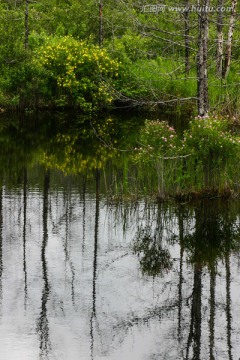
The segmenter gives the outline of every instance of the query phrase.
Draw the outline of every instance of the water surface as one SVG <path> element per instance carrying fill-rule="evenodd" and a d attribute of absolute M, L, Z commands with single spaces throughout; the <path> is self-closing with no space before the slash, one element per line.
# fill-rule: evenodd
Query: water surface
<path fill-rule="evenodd" d="M 81 151 L 85 157 L 77 160 L 79 165 L 88 158 L 88 169 L 83 166 L 74 172 L 73 153 L 67 163 L 61 147 L 54 146 L 51 139 L 68 134 L 70 130 L 61 131 L 51 122 L 45 129 L 37 123 L 31 125 L 30 130 L 14 120 L 11 124 L 2 123 L 1 156 L 0 222 L 0 357 L 5 360 L 52 359 L 88 360 L 203 359 L 240 359 L 240 328 L 239 324 L 240 308 L 240 206 L 239 201 L 203 201 L 192 204 L 161 204 L 145 199 L 134 201 L 113 201 L 104 191 L 113 180 L 112 167 L 104 159 L 108 158 L 107 152 L 102 159 L 104 166 L 99 166 L 99 153 L 91 155 L 85 144 Z M 96 151 L 100 145 L 91 143 L 91 149 Z M 64 139 L 69 148 L 71 141 Z"/>

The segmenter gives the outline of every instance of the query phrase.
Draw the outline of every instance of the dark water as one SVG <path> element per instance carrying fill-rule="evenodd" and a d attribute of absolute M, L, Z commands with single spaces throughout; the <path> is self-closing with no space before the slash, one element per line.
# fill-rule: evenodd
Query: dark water
<path fill-rule="evenodd" d="M 2 119 L 1 128 L 0 250 L 0 358 L 4 360 L 66 359 L 73 360 L 100 360 L 215 359 L 240 359 L 240 201 L 203 201 L 193 204 L 158 204 L 149 200 L 127 201 L 110 201 L 104 190 L 112 180 L 111 169 L 107 169 L 108 150 L 101 159 L 104 164 L 99 166 L 99 145 L 83 137 L 82 155 L 76 160 L 71 144 L 76 132 L 63 121 L 61 131 L 55 121 L 30 122 L 26 126 L 18 119 Z M 69 138 L 59 142 L 67 133 Z M 89 129 L 85 123 L 83 130 Z"/>

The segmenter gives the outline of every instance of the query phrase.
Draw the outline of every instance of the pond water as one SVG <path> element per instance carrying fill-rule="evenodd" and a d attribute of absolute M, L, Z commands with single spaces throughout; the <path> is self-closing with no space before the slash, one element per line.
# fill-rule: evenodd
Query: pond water
<path fill-rule="evenodd" d="M 110 197 L 106 190 L 120 170 L 112 175 L 114 159 L 109 166 L 108 150 L 103 156 L 98 152 L 100 144 L 82 135 L 91 131 L 87 124 L 73 128 L 60 118 L 48 120 L 31 121 L 6 117 L 1 121 L 0 253 L 0 358 L 4 360 L 66 359 L 75 360 L 128 360 L 227 359 L 238 360 L 240 356 L 240 201 L 200 201 L 193 204 L 157 203 L 146 198 L 132 200 Z M 80 146 L 77 153 L 78 159 L 73 162 L 75 146 Z M 80 137 L 75 138 L 77 127 L 82 127 Z"/>

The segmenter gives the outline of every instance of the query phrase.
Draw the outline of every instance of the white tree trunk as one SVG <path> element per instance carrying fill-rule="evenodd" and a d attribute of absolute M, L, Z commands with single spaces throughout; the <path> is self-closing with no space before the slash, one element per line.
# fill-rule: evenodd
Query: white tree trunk
<path fill-rule="evenodd" d="M 217 76 L 220 78 L 222 78 L 223 74 L 223 11 L 221 10 L 224 4 L 224 0 L 218 0 L 218 7 L 217 26 Z"/>
<path fill-rule="evenodd" d="M 189 17 L 189 9 L 188 11 L 189 4 L 189 0 L 186 0 L 185 7 L 186 5 L 186 10 L 184 13 L 184 24 L 185 30 L 184 28 L 185 38 L 185 77 L 187 78 L 189 74 L 190 70 L 190 41 L 189 34 L 190 30 Z"/>
<path fill-rule="evenodd" d="M 235 19 L 237 3 L 237 0 L 232 0 L 231 6 L 232 8 L 229 23 L 228 37 L 226 46 L 224 63 L 223 76 L 224 79 L 226 79 L 229 72 L 231 62 L 232 44 L 233 35 L 234 31 Z"/>
<path fill-rule="evenodd" d="M 207 71 L 208 49 L 208 41 L 209 25 L 208 21 L 209 13 L 207 9 L 209 8 L 210 0 L 199 0 L 198 3 L 199 8 L 198 17 L 198 29 L 199 33 L 198 38 L 198 49 L 197 64 L 198 98 L 198 115 L 202 117 L 207 115 L 209 106 L 208 95 L 208 76 Z"/>

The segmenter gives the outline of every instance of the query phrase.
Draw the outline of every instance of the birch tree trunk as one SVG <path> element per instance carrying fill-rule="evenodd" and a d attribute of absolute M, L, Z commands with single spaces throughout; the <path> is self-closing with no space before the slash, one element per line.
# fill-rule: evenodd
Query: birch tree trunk
<path fill-rule="evenodd" d="M 226 46 L 224 63 L 223 76 L 224 79 L 226 79 L 229 72 L 231 61 L 232 44 L 234 29 L 236 12 L 237 2 L 237 0 L 232 0 L 231 6 L 232 8 L 229 23 L 228 37 Z"/>
<path fill-rule="evenodd" d="M 209 14 L 208 10 L 209 8 L 210 0 L 199 0 L 198 3 L 199 8 L 198 17 L 198 29 L 199 33 L 198 38 L 198 45 L 197 68 L 198 93 L 198 115 L 202 117 L 207 115 L 209 110 L 208 89 L 208 76 L 207 71 L 208 49 L 208 42 L 209 24 L 208 20 Z"/>
<path fill-rule="evenodd" d="M 222 78 L 223 72 L 223 13 L 222 9 L 224 4 L 224 0 L 218 0 L 218 7 L 217 26 L 217 70 L 217 76 L 220 78 Z"/>
<path fill-rule="evenodd" d="M 185 44 L 185 77 L 187 78 L 189 74 L 190 68 L 190 45 L 189 30 L 190 32 L 189 25 L 190 27 L 189 20 L 189 2 L 190 1 L 186 0 L 186 5 L 185 3 L 186 9 L 184 13 L 184 26 Z"/>

